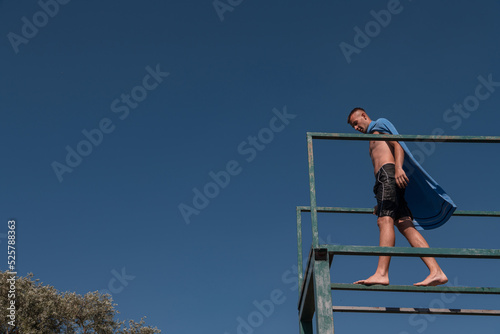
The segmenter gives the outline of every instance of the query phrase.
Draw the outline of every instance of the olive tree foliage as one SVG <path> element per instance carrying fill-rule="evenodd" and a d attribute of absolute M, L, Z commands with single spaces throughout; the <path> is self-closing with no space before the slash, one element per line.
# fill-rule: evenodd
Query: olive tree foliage
<path fill-rule="evenodd" d="M 15 328 L 8 324 L 12 320 L 11 313 L 7 308 L 10 302 L 9 292 L 12 296 L 11 284 L 6 280 L 13 275 L 0 271 L 0 334 L 52 334 L 56 333 L 75 334 L 152 334 L 162 333 L 159 329 L 146 326 L 143 318 L 138 322 L 131 320 L 127 322 L 115 320 L 118 312 L 115 308 L 110 295 L 97 292 L 90 292 L 84 295 L 80 295 L 73 292 L 61 292 L 49 285 L 44 285 L 37 279 L 33 279 L 33 273 L 23 277 L 16 277 L 15 290 Z"/>

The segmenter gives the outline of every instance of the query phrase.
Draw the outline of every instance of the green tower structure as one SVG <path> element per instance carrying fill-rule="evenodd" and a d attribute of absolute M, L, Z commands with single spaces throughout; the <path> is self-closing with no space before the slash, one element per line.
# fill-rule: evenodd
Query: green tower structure
<path fill-rule="evenodd" d="M 372 208 L 318 207 L 316 203 L 316 192 L 314 166 L 313 140 L 412 141 L 419 142 L 492 143 L 500 143 L 500 137 L 486 136 L 448 136 L 414 135 L 359 134 L 325 133 L 307 132 L 310 198 L 310 206 L 300 206 L 296 207 L 297 221 L 298 263 L 299 294 L 298 309 L 300 334 L 313 334 L 313 318 L 316 317 L 316 334 L 334 334 L 333 312 L 344 312 L 426 314 L 467 315 L 500 316 L 500 310 L 427 308 L 370 306 L 336 306 L 332 304 L 332 290 L 348 290 L 412 292 L 429 293 L 493 294 L 500 294 L 500 287 L 460 287 L 438 286 L 374 285 L 369 286 L 331 282 L 330 271 L 333 255 L 351 255 L 378 256 L 382 255 L 416 257 L 428 256 L 433 257 L 500 259 L 500 249 L 429 248 L 395 247 L 361 246 L 343 245 L 319 244 L 318 227 L 318 212 L 339 213 L 372 214 Z M 305 270 L 303 266 L 302 247 L 302 212 L 310 212 L 312 231 L 312 242 Z M 488 217 L 500 217 L 500 211 L 464 211 L 456 210 L 453 216 Z"/>

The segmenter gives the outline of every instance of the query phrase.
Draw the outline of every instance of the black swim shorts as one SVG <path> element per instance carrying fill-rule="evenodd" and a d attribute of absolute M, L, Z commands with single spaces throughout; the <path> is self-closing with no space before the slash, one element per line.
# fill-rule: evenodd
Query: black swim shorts
<path fill-rule="evenodd" d="M 376 178 L 376 182 L 373 190 L 377 201 L 377 211 L 376 213 L 378 217 L 389 216 L 396 220 L 405 217 L 413 217 L 404 197 L 405 189 L 398 187 L 395 181 L 395 165 L 391 163 L 382 166 L 377 173 Z"/>

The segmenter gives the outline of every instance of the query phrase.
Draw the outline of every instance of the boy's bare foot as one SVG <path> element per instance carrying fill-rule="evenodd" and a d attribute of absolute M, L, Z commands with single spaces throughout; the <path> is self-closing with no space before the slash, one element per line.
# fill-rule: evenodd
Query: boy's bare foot
<path fill-rule="evenodd" d="M 363 280 L 359 280 L 353 283 L 354 284 L 374 285 L 376 284 L 385 285 L 389 285 L 389 279 L 387 275 L 384 276 L 384 275 L 375 274 L 373 275 L 367 279 Z"/>
<path fill-rule="evenodd" d="M 432 275 L 432 274 L 427 277 L 424 281 L 417 283 L 413 284 L 416 286 L 435 286 L 444 284 L 448 282 L 447 276 L 441 271 L 441 272 Z"/>

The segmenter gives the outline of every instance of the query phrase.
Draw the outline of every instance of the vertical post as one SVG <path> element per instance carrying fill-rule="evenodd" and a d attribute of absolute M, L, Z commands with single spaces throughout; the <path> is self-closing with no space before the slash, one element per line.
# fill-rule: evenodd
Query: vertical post
<path fill-rule="evenodd" d="M 327 249 L 314 249 L 314 267 L 313 271 L 314 279 L 314 291 L 315 299 L 316 321 L 317 324 L 316 329 L 318 334 L 334 334 L 333 319 L 332 300 L 331 296 L 330 279 L 329 256 Z"/>
<path fill-rule="evenodd" d="M 302 235 L 301 214 L 301 210 L 298 206 L 296 209 L 297 221 L 297 242 L 298 248 L 297 246 L 298 252 L 298 272 L 299 292 L 299 296 L 301 295 L 301 291 L 300 290 L 302 286 L 303 282 L 303 266 L 302 245 Z"/>
<path fill-rule="evenodd" d="M 311 203 L 310 208 L 312 224 L 312 247 L 316 249 L 319 245 L 318 231 L 317 216 L 316 196 L 315 185 L 314 162 L 313 155 L 313 146 L 312 137 L 308 132 L 307 136 L 308 156 L 309 174 L 310 196 Z"/>

